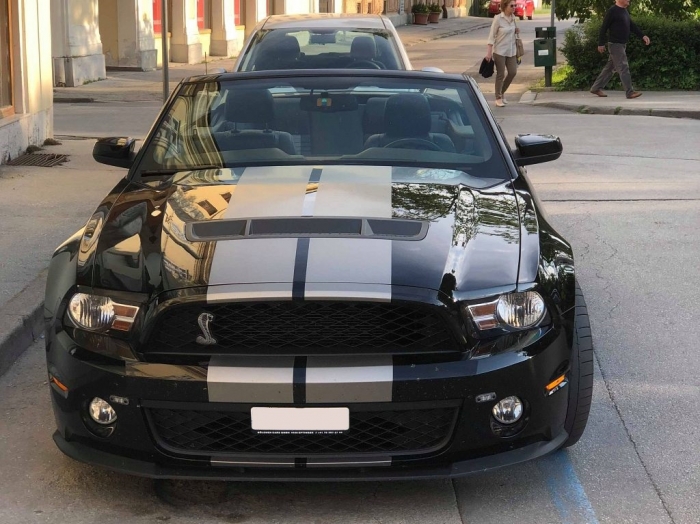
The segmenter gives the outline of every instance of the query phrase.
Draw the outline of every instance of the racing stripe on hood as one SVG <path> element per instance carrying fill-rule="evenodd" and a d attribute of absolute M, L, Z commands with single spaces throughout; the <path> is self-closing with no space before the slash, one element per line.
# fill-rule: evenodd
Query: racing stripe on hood
<path fill-rule="evenodd" d="M 394 366 L 392 355 L 344 355 L 340 356 L 321 356 L 299 357 L 287 356 L 271 357 L 231 356 L 216 356 L 211 358 L 207 372 L 208 397 L 210 402 L 247 403 L 309 404 L 391 402 L 393 397 Z"/>
<path fill-rule="evenodd" d="M 211 267 L 207 297 L 208 302 L 255 299 L 255 289 L 261 289 L 266 298 L 292 299 L 297 245 L 297 239 L 292 238 L 272 239 L 248 239 L 244 241 L 219 241 L 216 245 Z M 307 166 L 288 166 L 280 167 L 271 166 L 258 168 L 246 168 L 235 187 L 223 219 L 267 217 L 298 217 L 302 214 L 307 187 L 314 168 Z M 224 285 L 233 282 L 238 285 Z"/>
<path fill-rule="evenodd" d="M 304 299 L 331 299 L 338 298 L 389 301 L 391 297 L 391 287 L 392 244 L 391 240 L 311 238 L 308 249 L 308 261 L 305 273 Z M 323 171 L 315 197 L 313 216 L 332 216 L 372 218 L 392 218 L 392 168 L 388 166 L 326 166 Z"/>
<path fill-rule="evenodd" d="M 293 387 L 294 357 L 290 356 L 270 357 L 263 358 L 242 356 L 215 356 L 210 359 L 207 375 L 209 402 L 268 403 L 290 403 L 294 402 Z"/>

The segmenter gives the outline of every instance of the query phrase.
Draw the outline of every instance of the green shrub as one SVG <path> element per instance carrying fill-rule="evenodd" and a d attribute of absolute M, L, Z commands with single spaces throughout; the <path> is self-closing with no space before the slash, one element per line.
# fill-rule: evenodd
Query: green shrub
<path fill-rule="evenodd" d="M 442 13 L 442 7 L 437 3 L 431 3 L 429 7 L 430 12 L 433 13 Z"/>
<path fill-rule="evenodd" d="M 642 40 L 632 33 L 627 49 L 627 55 L 634 87 L 639 89 L 660 90 L 668 89 L 677 90 L 700 90 L 700 20 L 684 20 L 680 21 L 650 16 L 637 16 L 633 20 L 651 40 L 651 46 L 645 46 Z M 599 54 L 597 50 L 597 41 L 601 23 L 601 19 L 593 19 L 582 25 L 578 25 L 566 32 L 561 50 L 570 67 L 570 71 L 563 83 L 563 87 L 569 89 L 589 89 L 608 59 L 608 53 Z M 622 88 L 619 78 L 616 74 L 606 88 L 613 89 Z"/>
<path fill-rule="evenodd" d="M 417 3 L 412 6 L 412 13 L 427 14 L 430 10 L 428 4 L 421 3 Z"/>

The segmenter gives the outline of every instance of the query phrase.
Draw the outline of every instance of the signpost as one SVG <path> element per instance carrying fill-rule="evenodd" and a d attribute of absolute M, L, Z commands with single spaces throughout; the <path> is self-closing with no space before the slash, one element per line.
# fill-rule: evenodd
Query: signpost
<path fill-rule="evenodd" d="M 161 24 L 162 46 L 162 59 L 163 81 L 163 103 L 167 101 L 169 94 L 169 65 L 168 42 L 168 9 L 168 0 L 161 0 Z"/>

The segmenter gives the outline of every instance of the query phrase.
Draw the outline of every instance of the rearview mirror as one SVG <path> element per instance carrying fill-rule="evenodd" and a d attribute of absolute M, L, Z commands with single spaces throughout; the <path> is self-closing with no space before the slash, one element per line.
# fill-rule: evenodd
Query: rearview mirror
<path fill-rule="evenodd" d="M 515 137 L 516 150 L 512 151 L 515 161 L 518 166 L 523 166 L 546 162 L 558 159 L 563 151 L 563 147 L 559 137 L 551 135 L 527 134 L 522 134 Z"/>
<path fill-rule="evenodd" d="M 136 139 L 125 137 L 107 137 L 98 139 L 93 148 L 93 158 L 98 162 L 108 165 L 125 168 L 130 168 L 135 158 L 134 148 Z"/>

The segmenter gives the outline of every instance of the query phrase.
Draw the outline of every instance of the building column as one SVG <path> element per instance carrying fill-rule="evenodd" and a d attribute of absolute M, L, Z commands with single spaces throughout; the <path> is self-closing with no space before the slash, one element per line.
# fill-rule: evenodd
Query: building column
<path fill-rule="evenodd" d="M 202 46 L 199 39 L 199 31 L 197 23 L 197 9 L 196 0 L 173 0 L 172 5 L 172 23 L 170 43 L 170 60 L 173 62 L 193 64 L 200 63 L 203 58 Z"/>
<path fill-rule="evenodd" d="M 52 52 L 54 64 L 54 85 L 62 85 L 70 87 L 79 86 L 89 82 L 106 78 L 105 59 L 103 54 L 99 28 L 98 0 L 51 0 L 51 26 Z"/>
<path fill-rule="evenodd" d="M 245 2 L 245 19 L 243 23 L 245 27 L 245 37 L 249 36 L 259 21 L 268 16 L 268 0 L 241 0 Z"/>
<path fill-rule="evenodd" d="M 131 68 L 144 71 L 154 70 L 156 66 L 157 53 L 153 27 L 153 0 L 120 0 L 116 3 L 112 0 L 99 0 L 99 25 L 105 61 L 107 68 Z"/>
<path fill-rule="evenodd" d="M 211 0 L 212 30 L 210 48 L 210 55 L 231 57 L 237 55 L 242 47 L 242 43 L 237 36 L 235 20 L 235 3 L 230 0 Z"/>

